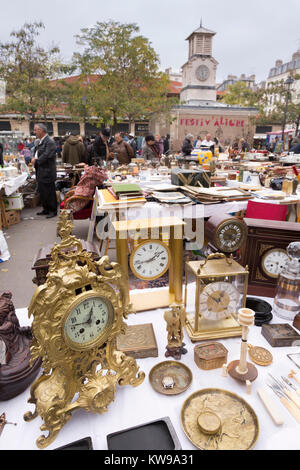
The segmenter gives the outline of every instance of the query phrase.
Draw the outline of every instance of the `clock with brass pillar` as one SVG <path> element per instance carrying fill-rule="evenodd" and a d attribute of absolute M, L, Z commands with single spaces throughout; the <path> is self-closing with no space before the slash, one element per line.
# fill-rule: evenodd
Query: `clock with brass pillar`
<path fill-rule="evenodd" d="M 116 337 L 125 332 L 127 325 L 123 320 L 133 309 L 125 302 L 126 294 L 123 283 L 124 274 L 120 265 L 109 261 L 108 256 L 95 261 L 92 254 L 84 250 L 80 240 L 71 235 L 73 224 L 68 218 L 67 210 L 60 213 L 60 228 L 61 243 L 53 246 L 46 282 L 36 289 L 28 309 L 29 316 L 33 315 L 32 329 L 33 339 L 31 350 L 31 360 L 35 361 L 40 356 L 42 360 L 43 373 L 32 385 L 28 402 L 35 405 L 35 410 L 27 412 L 24 416 L 25 421 L 30 421 L 39 415 L 43 421 L 41 431 L 48 431 L 48 435 L 41 435 L 36 441 L 38 448 L 44 448 L 51 444 L 63 427 L 71 418 L 74 411 L 81 408 L 100 414 L 106 412 L 109 405 L 114 401 L 117 387 L 127 385 L 137 386 L 144 380 L 145 374 L 141 372 L 134 358 L 127 356 L 116 348 Z"/>
<path fill-rule="evenodd" d="M 136 311 L 143 311 L 168 306 L 174 303 L 182 304 L 183 256 L 183 230 L 185 223 L 179 217 L 162 217 L 157 218 L 117 221 L 113 223 L 116 236 L 116 243 L 117 261 L 122 267 L 125 274 L 124 282 L 127 294 L 127 302 L 132 304 Z M 137 279 L 148 281 L 159 279 L 168 272 L 168 286 L 144 290 L 140 289 L 130 290 L 129 280 L 132 276 Z M 134 246 L 129 253 L 130 240 Z"/>
<path fill-rule="evenodd" d="M 186 263 L 185 278 L 185 287 L 184 306 L 187 312 L 185 328 L 192 342 L 206 340 L 241 336 L 242 330 L 237 317 L 239 308 L 245 308 L 249 273 L 247 267 L 245 268 L 235 261 L 232 256 L 228 257 L 225 254 L 219 253 L 208 255 L 205 261 L 190 261 Z"/>
<path fill-rule="evenodd" d="M 228 214 L 214 214 L 205 224 L 205 238 L 207 242 L 208 251 L 212 253 L 223 253 L 227 255 L 233 254 L 233 256 L 236 261 L 240 261 L 241 256 L 240 251 L 246 242 L 247 238 L 247 226 L 243 220 Z"/>

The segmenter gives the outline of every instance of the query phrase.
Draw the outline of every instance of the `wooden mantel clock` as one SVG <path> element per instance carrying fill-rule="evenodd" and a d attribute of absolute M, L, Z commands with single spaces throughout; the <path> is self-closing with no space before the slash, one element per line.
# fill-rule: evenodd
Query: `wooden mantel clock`
<path fill-rule="evenodd" d="M 244 221 L 248 228 L 247 240 L 243 250 L 242 263 L 244 266 L 249 265 L 249 275 L 248 294 L 253 295 L 274 298 L 276 290 L 278 277 L 288 260 L 287 247 L 291 242 L 300 241 L 300 223 L 245 218 Z"/>
<path fill-rule="evenodd" d="M 127 296 L 127 303 L 131 302 L 136 311 L 149 310 L 162 307 L 166 307 L 174 303 L 181 304 L 182 300 L 183 252 L 183 228 L 186 223 L 177 217 L 163 217 L 161 218 L 156 218 L 133 220 L 117 221 L 113 223 L 116 234 L 116 242 L 117 258 L 118 262 L 122 267 L 126 275 L 124 279 L 124 287 L 126 284 Z M 130 292 L 129 283 L 129 269 L 136 278 L 146 281 L 158 279 L 168 272 L 169 280 L 169 286 L 166 288 L 150 289 L 145 291 L 136 292 Z M 129 256 L 128 241 L 129 237 L 135 240 L 135 246 Z"/>
<path fill-rule="evenodd" d="M 128 385 L 137 386 L 144 380 L 145 374 L 141 372 L 135 360 L 116 349 L 116 337 L 127 329 L 123 320 L 131 310 L 131 306 L 125 303 L 126 292 L 123 284 L 124 272 L 118 263 L 110 263 L 107 256 L 98 261 L 94 261 L 91 253 L 83 250 L 80 240 L 70 234 L 73 226 L 66 211 L 62 211 L 59 219 L 61 243 L 52 247 L 49 269 L 45 283 L 38 287 L 29 306 L 29 316 L 33 315 L 32 331 L 34 338 L 31 348 L 32 361 L 41 356 L 44 372 L 31 387 L 29 403 L 35 404 L 35 411 L 25 413 L 24 418 L 27 422 L 40 415 L 44 422 L 41 431 L 48 431 L 48 436 L 41 435 L 37 440 L 37 447 L 44 448 L 53 441 L 61 429 L 72 416 L 73 411 L 80 408 L 102 414 L 114 399 L 117 385 Z"/>

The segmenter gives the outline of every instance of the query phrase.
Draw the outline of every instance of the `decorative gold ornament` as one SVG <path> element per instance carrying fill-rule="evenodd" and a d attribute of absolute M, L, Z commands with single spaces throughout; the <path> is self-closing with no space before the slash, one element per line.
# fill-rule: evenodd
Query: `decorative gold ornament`
<path fill-rule="evenodd" d="M 183 306 L 184 305 L 172 304 L 169 311 L 168 309 L 164 314 L 164 319 L 167 324 L 166 328 L 168 333 L 168 343 L 166 347 L 167 350 L 165 354 L 166 358 L 170 356 L 176 359 L 181 359 L 181 355 L 187 353 L 187 349 L 184 349 L 185 343 L 183 343 L 183 327 L 185 326 L 186 318 L 186 312 Z"/>
<path fill-rule="evenodd" d="M 273 361 L 273 357 L 271 353 L 266 349 L 262 347 L 254 346 L 248 344 L 249 354 L 250 359 L 257 364 L 262 366 L 266 366 L 270 365 Z"/>
<path fill-rule="evenodd" d="M 252 449 L 255 445 L 257 441 L 259 433 L 259 424 L 258 419 L 254 411 L 248 403 L 242 398 L 237 395 L 225 390 L 209 388 L 197 391 L 187 398 L 182 407 L 181 412 L 181 423 L 184 431 L 189 440 L 198 448 L 204 450 L 245 450 Z"/>
<path fill-rule="evenodd" d="M 55 244 L 51 252 L 51 260 L 46 282 L 37 288 L 29 306 L 29 316 L 33 315 L 32 331 L 34 338 L 31 348 L 31 359 L 32 363 L 38 356 L 42 358 L 44 371 L 32 386 L 28 402 L 35 404 L 35 411 L 25 413 L 24 420 L 29 421 L 40 415 L 45 422 L 40 429 L 49 432 L 48 436 L 41 435 L 37 440 L 37 447 L 45 448 L 53 441 L 61 429 L 72 416 L 73 411 L 80 408 L 100 414 L 106 411 L 108 406 L 114 399 L 117 385 L 128 385 L 137 386 L 144 380 L 145 374 L 140 372 L 136 360 L 116 350 L 116 336 L 125 332 L 127 326 L 123 320 L 129 313 L 133 313 L 131 304 L 125 302 L 126 294 L 123 283 L 124 272 L 118 263 L 110 263 L 107 256 L 98 261 L 93 261 L 91 252 L 83 251 L 81 241 L 71 235 L 72 224 L 66 211 L 61 211 L 58 227 L 62 240 L 59 245 Z M 77 251 L 69 249 L 76 247 Z"/>

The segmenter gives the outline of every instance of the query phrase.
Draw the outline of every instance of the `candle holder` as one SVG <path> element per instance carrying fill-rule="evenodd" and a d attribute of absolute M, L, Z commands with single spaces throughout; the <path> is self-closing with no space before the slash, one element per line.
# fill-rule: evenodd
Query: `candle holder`
<path fill-rule="evenodd" d="M 247 387 L 248 393 L 251 393 L 251 383 L 258 377 L 258 372 L 255 366 L 247 361 L 248 347 L 247 340 L 248 342 L 249 327 L 254 324 L 255 313 L 252 309 L 243 308 L 238 310 L 238 321 L 242 328 L 242 336 L 240 358 L 239 360 L 232 361 L 227 367 L 227 371 L 230 376 L 238 381 L 246 383 Z"/>

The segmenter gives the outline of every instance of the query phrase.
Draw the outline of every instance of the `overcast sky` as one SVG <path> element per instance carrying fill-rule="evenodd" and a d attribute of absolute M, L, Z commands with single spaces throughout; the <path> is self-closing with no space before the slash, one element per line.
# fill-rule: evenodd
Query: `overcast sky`
<path fill-rule="evenodd" d="M 11 30 L 20 28 L 25 22 L 42 21 L 45 25 L 45 29 L 40 38 L 40 42 L 44 47 L 54 43 L 58 45 L 64 58 L 69 60 L 76 49 L 74 35 L 79 33 L 81 28 L 92 26 L 98 21 L 105 21 L 111 19 L 124 23 L 132 22 L 137 23 L 140 28 L 140 33 L 149 39 L 160 58 L 162 71 L 170 67 L 177 72 L 187 60 L 188 44 L 185 40 L 190 33 L 199 27 L 202 16 L 203 26 L 216 32 L 213 44 L 213 55 L 219 63 L 217 71 L 217 81 L 221 82 L 231 73 L 239 76 L 242 72 L 247 75 L 256 74 L 258 81 L 264 80 L 277 59 L 281 59 L 285 62 L 289 61 L 293 52 L 300 48 L 300 0 L 294 0 L 146 0 L 51 0 L 47 2 L 39 0 L 0 0 L 1 16 L 0 42 L 8 41 Z"/>

